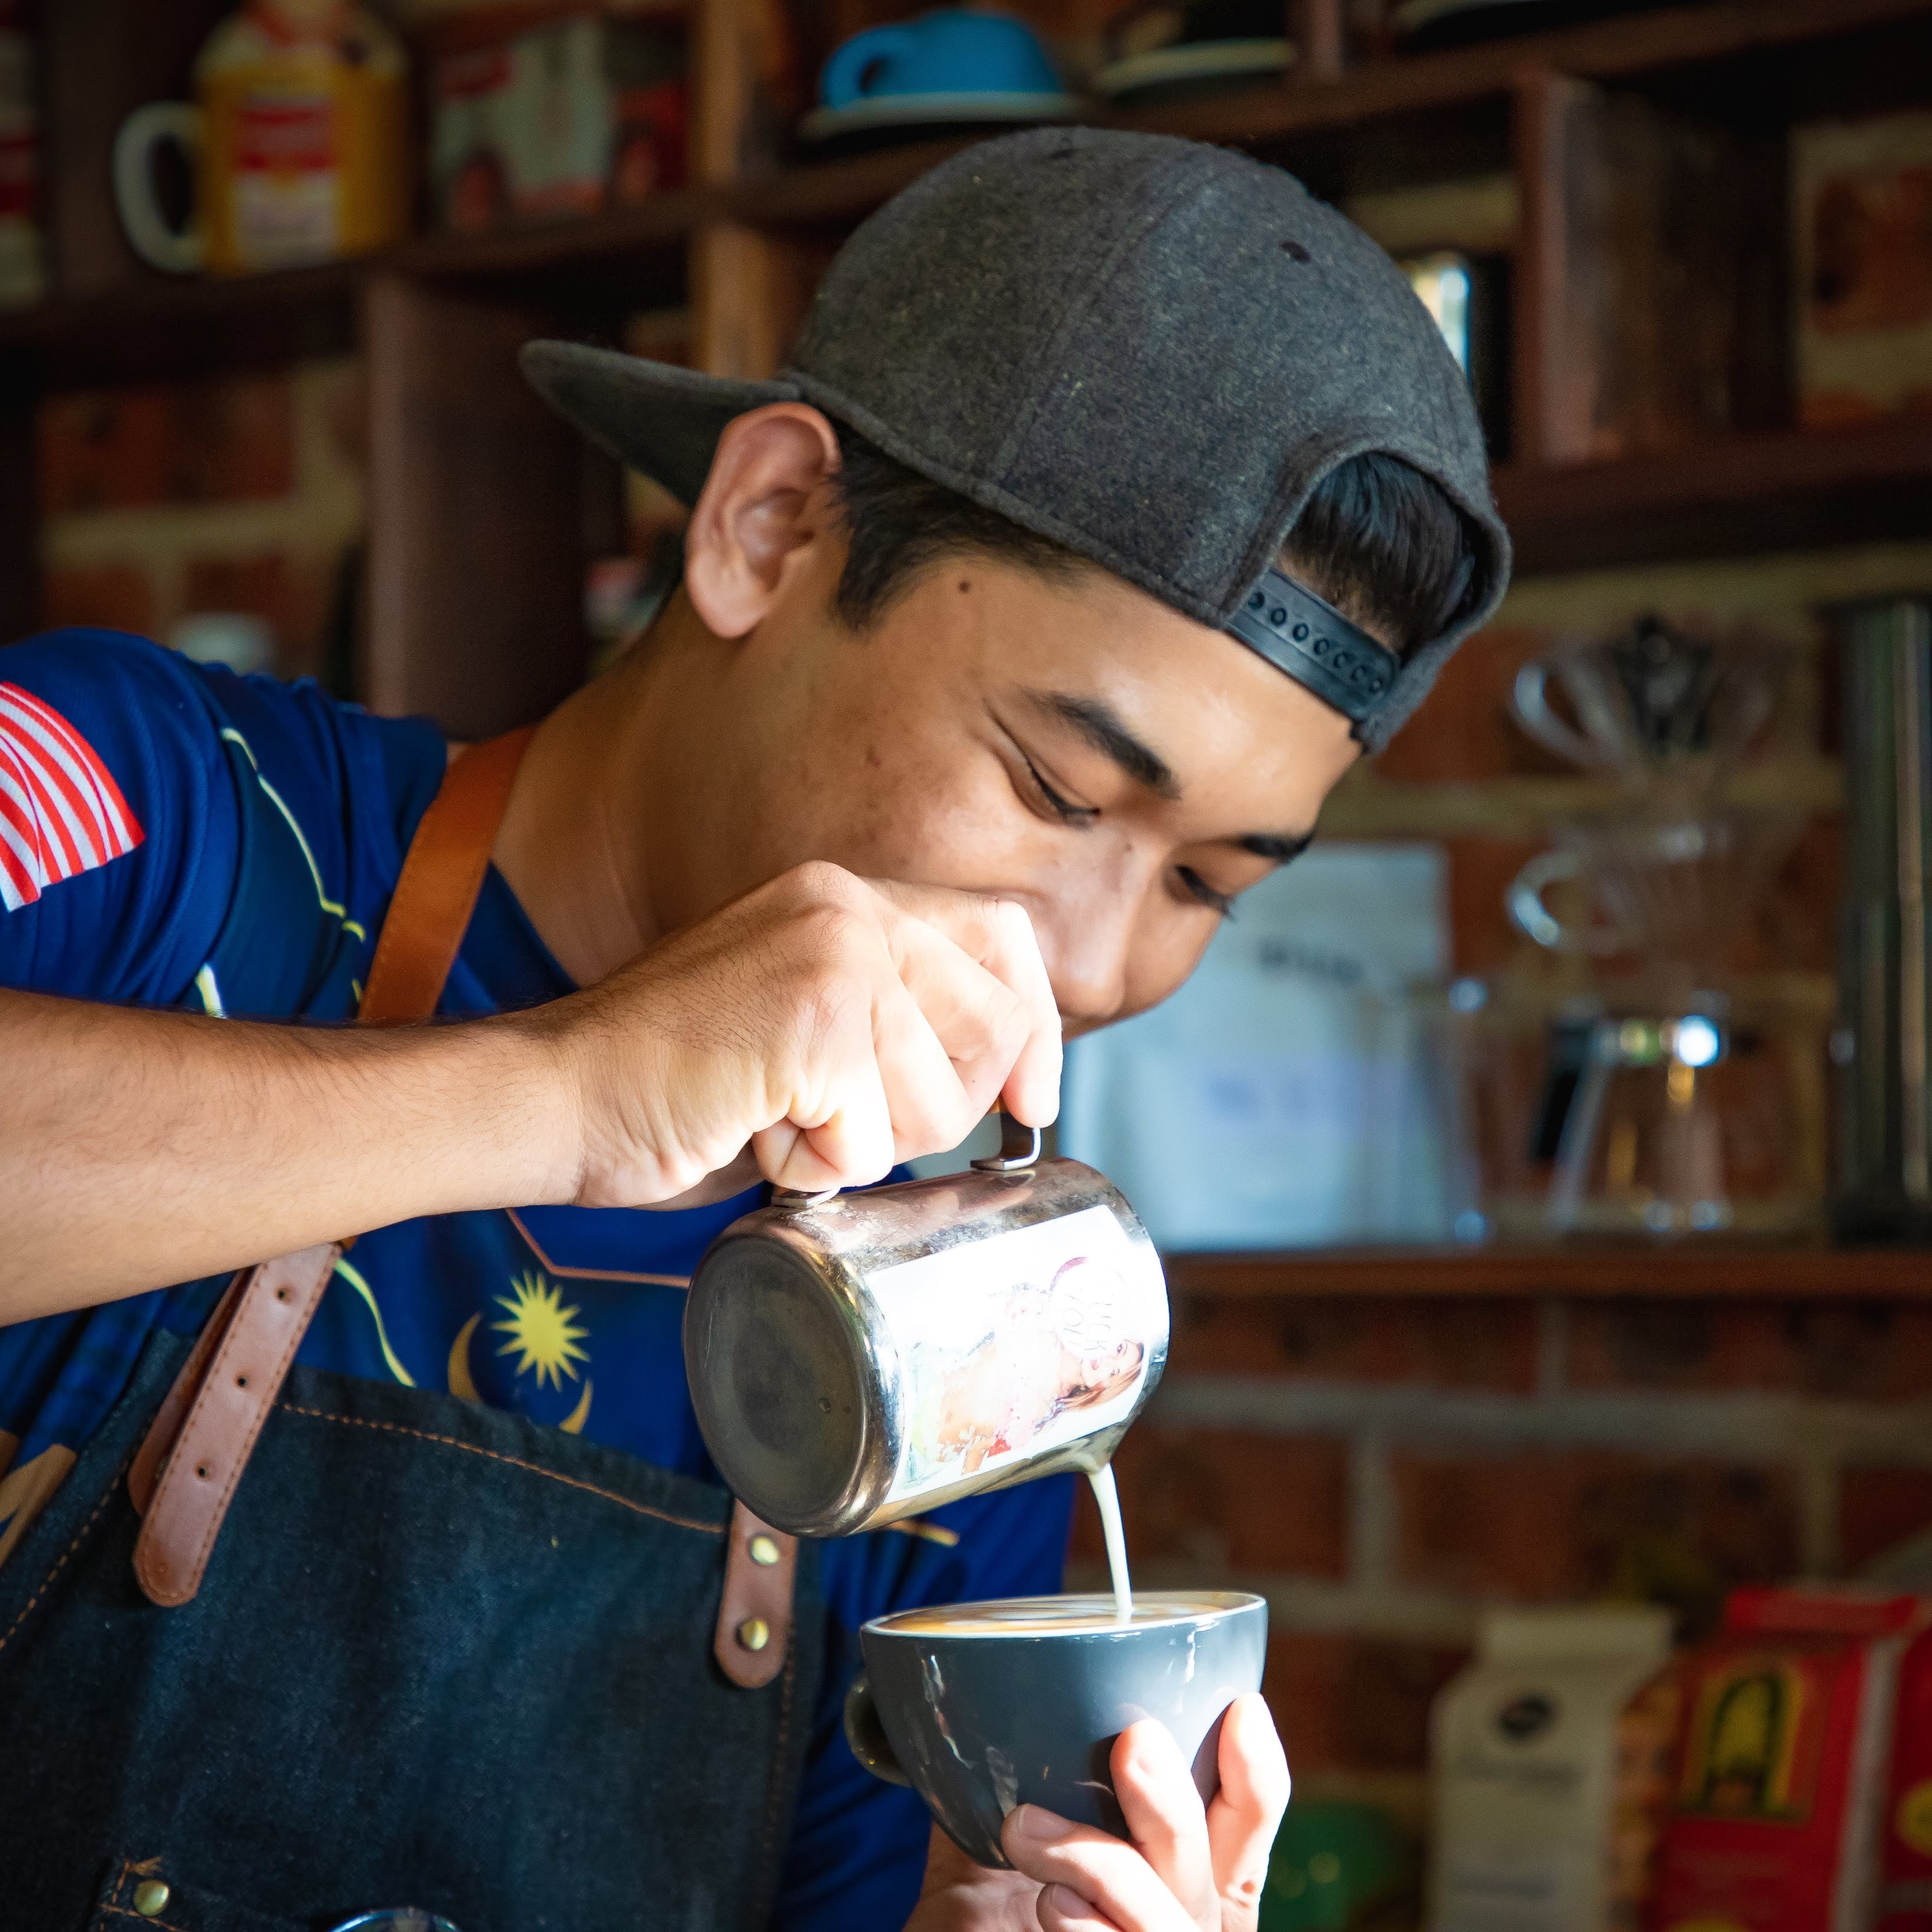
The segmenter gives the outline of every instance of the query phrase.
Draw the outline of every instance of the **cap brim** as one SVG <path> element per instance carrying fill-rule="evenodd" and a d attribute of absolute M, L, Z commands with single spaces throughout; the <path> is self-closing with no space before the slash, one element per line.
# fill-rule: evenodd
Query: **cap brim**
<path fill-rule="evenodd" d="M 706 375 L 690 369 L 577 344 L 539 339 L 524 345 L 518 358 L 524 376 L 541 395 L 596 446 L 623 464 L 659 482 L 687 506 L 696 502 L 725 424 L 736 416 L 768 404 L 800 399 L 797 388 L 784 382 L 748 382 Z"/>

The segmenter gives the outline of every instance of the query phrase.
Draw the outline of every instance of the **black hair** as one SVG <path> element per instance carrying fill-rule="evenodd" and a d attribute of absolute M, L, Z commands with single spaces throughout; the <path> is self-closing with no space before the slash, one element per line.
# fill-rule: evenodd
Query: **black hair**
<path fill-rule="evenodd" d="M 1283 568 L 1356 621 L 1377 626 L 1408 650 L 1442 634 L 1478 596 L 1477 533 L 1436 482 L 1400 458 L 1373 451 L 1344 461 L 1318 483 L 1283 546 Z M 836 426 L 842 459 L 836 482 L 848 535 L 848 552 L 833 600 L 836 613 L 851 628 L 866 628 L 926 567 L 948 556 L 968 553 L 1022 566 L 1049 578 L 1070 580 L 1094 566 L 1064 546 L 980 505 L 892 459 L 842 423 Z"/>

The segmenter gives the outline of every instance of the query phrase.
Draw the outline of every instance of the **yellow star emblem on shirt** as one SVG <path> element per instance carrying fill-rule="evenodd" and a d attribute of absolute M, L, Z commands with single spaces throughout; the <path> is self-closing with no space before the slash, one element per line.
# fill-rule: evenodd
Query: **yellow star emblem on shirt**
<path fill-rule="evenodd" d="M 534 1369 L 538 1388 L 546 1381 L 560 1390 L 562 1376 L 578 1379 L 575 1362 L 589 1360 L 588 1352 L 578 1346 L 590 1332 L 574 1322 L 580 1308 L 562 1305 L 557 1287 L 533 1271 L 512 1278 L 513 1296 L 494 1298 L 508 1312 L 508 1318 L 491 1323 L 492 1331 L 503 1332 L 510 1338 L 498 1348 L 499 1354 L 518 1354 L 517 1375 Z"/>

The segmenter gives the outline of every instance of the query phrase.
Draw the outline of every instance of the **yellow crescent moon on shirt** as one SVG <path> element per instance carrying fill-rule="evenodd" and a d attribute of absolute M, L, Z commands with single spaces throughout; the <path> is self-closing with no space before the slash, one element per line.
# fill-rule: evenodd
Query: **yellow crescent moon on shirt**
<path fill-rule="evenodd" d="M 480 1318 L 480 1314 L 472 1314 L 460 1328 L 452 1346 L 448 1358 L 447 1378 L 450 1393 L 460 1399 L 481 1403 L 482 1400 L 474 1384 L 469 1364 L 469 1348 L 471 1338 Z M 591 1405 L 593 1384 L 586 1378 L 582 1396 L 570 1414 L 558 1426 L 562 1432 L 580 1434 L 586 1422 Z"/>
<path fill-rule="evenodd" d="M 448 1359 L 447 1376 L 449 1392 L 460 1399 L 478 1403 L 482 1400 L 474 1383 L 469 1365 L 468 1352 L 471 1336 L 480 1319 L 480 1314 L 472 1314 L 460 1329 L 451 1347 Z"/>

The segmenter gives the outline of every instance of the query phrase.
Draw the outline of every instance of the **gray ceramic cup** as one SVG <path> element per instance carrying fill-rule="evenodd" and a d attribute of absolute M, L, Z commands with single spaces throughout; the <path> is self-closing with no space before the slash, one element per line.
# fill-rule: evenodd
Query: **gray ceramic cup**
<path fill-rule="evenodd" d="M 1159 1718 L 1177 1739 L 1204 1801 L 1218 1788 L 1217 1749 L 1222 1716 L 1236 1696 L 1260 1688 L 1265 1659 L 1267 1610 L 1262 1598 L 1233 1592 L 1136 1592 L 1135 1622 L 1117 1623 L 1112 1595 L 1022 1598 L 898 1613 L 867 1623 L 860 1636 L 865 1667 L 844 1702 L 844 1730 L 855 1754 L 876 1776 L 914 1787 L 953 1842 L 982 1865 L 1007 1867 L 999 1838 L 1004 1816 L 1019 1804 L 1036 1804 L 1072 1820 L 1127 1837 L 1108 1765 L 1114 1739 L 1142 1718 Z M 1060 1619 L 1061 1628 L 1040 1628 L 1045 1616 Z"/>

